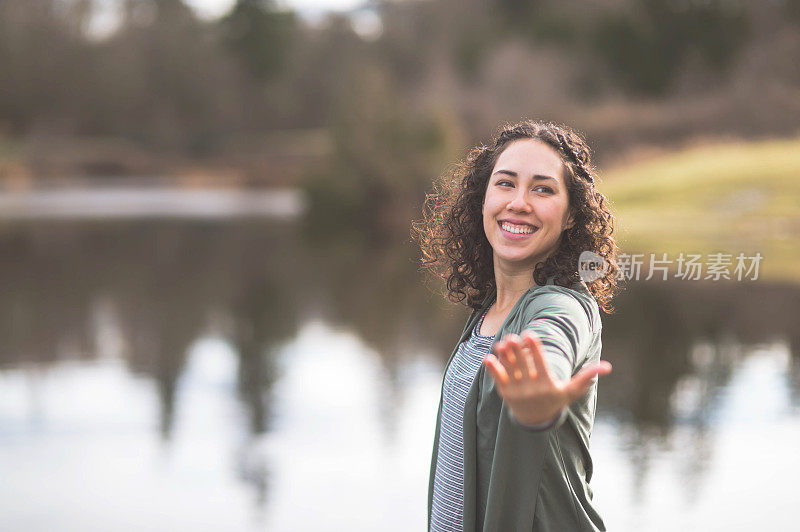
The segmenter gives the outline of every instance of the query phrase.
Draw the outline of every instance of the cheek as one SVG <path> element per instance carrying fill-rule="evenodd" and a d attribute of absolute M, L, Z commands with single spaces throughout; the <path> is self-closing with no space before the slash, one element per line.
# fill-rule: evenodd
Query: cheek
<path fill-rule="evenodd" d="M 562 211 L 557 205 L 552 204 L 541 208 L 538 212 L 539 217 L 541 218 L 543 222 L 552 224 L 557 223 L 561 221 L 561 217 Z"/>
<path fill-rule="evenodd" d="M 563 224 L 567 221 L 569 213 L 565 202 L 557 201 L 559 202 L 550 202 L 547 204 L 542 206 L 542 208 L 539 212 L 543 220 L 553 223 Z"/>
<path fill-rule="evenodd" d="M 507 202 L 501 195 L 496 195 L 488 194 L 484 197 L 483 204 L 483 209 L 484 213 L 491 215 L 495 215 L 499 211 L 503 210 Z"/>
<path fill-rule="evenodd" d="M 482 213 L 485 220 L 490 217 L 494 215 L 496 208 L 495 202 L 491 199 L 493 198 L 487 196 L 484 199 L 482 206 Z"/>

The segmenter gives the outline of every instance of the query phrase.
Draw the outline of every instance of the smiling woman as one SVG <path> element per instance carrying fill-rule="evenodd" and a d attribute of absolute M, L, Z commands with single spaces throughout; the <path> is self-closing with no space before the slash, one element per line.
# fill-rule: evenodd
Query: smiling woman
<path fill-rule="evenodd" d="M 610 373 L 611 365 L 601 359 L 601 309 L 609 312 L 617 273 L 613 218 L 603 195 L 597 190 L 587 144 L 569 128 L 550 123 L 529 121 L 503 128 L 490 146 L 475 147 L 454 175 L 443 176 L 426 202 L 425 218 L 412 226 L 423 252 L 423 265 L 445 279 L 450 300 L 466 303 L 473 310 L 445 369 L 434 443 L 429 486 L 428 522 L 430 531 L 525 531 L 606 530 L 603 521 L 592 503 L 591 478 L 593 466 L 588 448 L 597 397 L 597 376 Z M 606 261 L 602 274 L 582 281 L 578 272 L 579 255 L 588 250 Z"/>

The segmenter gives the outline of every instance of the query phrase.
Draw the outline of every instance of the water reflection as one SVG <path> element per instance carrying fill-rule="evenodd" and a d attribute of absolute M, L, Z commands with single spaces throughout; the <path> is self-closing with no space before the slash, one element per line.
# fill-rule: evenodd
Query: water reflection
<path fill-rule="evenodd" d="M 747 360 L 761 355 L 778 362 L 779 374 L 771 376 L 770 387 L 780 386 L 783 377 L 790 392 L 789 406 L 796 410 L 800 381 L 790 367 L 796 367 L 800 352 L 795 316 L 800 306 L 797 287 L 747 283 L 648 283 L 633 285 L 617 302 L 618 314 L 605 319 L 604 356 L 614 363 L 615 371 L 606 379 L 602 388 L 599 415 L 615 418 L 627 430 L 621 439 L 631 462 L 632 499 L 641 504 L 653 495 L 645 493 L 647 488 L 662 484 L 661 470 L 653 464 L 668 455 L 681 480 L 681 500 L 686 504 L 696 502 L 708 485 L 708 469 L 714 462 L 714 449 L 720 445 L 719 431 L 727 421 L 722 419 L 734 376 L 753 371 Z M 734 413 L 733 418 L 739 420 L 777 412 L 781 406 L 763 404 L 763 395 L 755 390 L 747 390 L 753 400 Z"/>
<path fill-rule="evenodd" d="M 33 519 L 22 510 L 4 506 L 4 523 L 45 530 L 74 517 L 41 480 L 57 476 L 56 486 L 68 484 L 81 474 L 74 464 L 52 462 L 51 450 L 106 457 L 90 468 L 100 483 L 133 476 L 125 493 L 158 491 L 178 507 L 202 505 L 174 522 L 184 526 L 202 518 L 219 526 L 278 530 L 386 528 L 388 515 L 398 531 L 424 527 L 427 469 L 442 367 L 463 325 L 467 312 L 443 301 L 422 282 L 411 243 L 366 231 L 333 236 L 286 222 L 230 222 L 27 223 L 0 228 L 0 288 L 0 433 L 9 467 L 8 494 L 27 493 L 53 504 L 52 516 Z M 725 462 L 736 443 L 757 432 L 788 437 L 769 439 L 775 457 L 789 454 L 800 414 L 800 337 L 795 318 L 800 307 L 800 287 L 762 283 L 651 283 L 631 284 L 616 303 L 617 313 L 604 319 L 604 355 L 616 368 L 602 383 L 593 447 L 596 454 L 595 489 L 611 529 L 661 530 L 672 525 L 714 530 L 713 506 L 737 466 L 750 484 L 760 479 L 755 467 Z M 158 525 L 159 505 L 150 501 L 139 506 L 139 521 Z M 773 523 L 778 528 L 792 501 L 775 492 Z M 125 528 L 124 513 L 102 517 L 113 529 Z M 142 457 L 140 466 L 118 464 L 127 451 Z M 115 436 L 120 429 L 132 435 L 124 446 Z M 194 492 L 176 499 L 172 489 Z M 79 499 L 79 507 L 96 505 L 89 499 Z M 79 440 L 65 440 L 66 433 L 82 435 Z M 221 502 L 200 504 L 212 495 Z"/>

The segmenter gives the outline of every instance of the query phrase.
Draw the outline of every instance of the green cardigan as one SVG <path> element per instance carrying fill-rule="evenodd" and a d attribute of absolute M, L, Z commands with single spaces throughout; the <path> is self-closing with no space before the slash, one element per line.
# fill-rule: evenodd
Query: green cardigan
<path fill-rule="evenodd" d="M 538 432 L 527 430 L 518 424 L 494 388 L 494 382 L 482 364 L 467 395 L 464 417 L 464 532 L 506 532 L 527 531 L 546 532 L 605 531 L 603 521 L 592 503 L 592 493 L 589 484 L 592 474 L 589 440 L 596 406 L 597 378 L 585 394 L 566 408 L 552 428 Z M 532 287 L 518 299 L 496 334 L 493 345 L 508 334 L 531 329 L 540 337 L 545 348 L 548 367 L 554 378 L 566 381 L 586 364 L 599 361 L 601 352 L 601 321 L 597 304 L 582 282 L 567 288 L 554 285 L 551 278 L 546 285 Z M 439 443 L 442 401 L 440 397 L 430 474 L 428 500 L 428 528 L 430 528 L 433 487 Z M 465 341 L 480 317 L 496 297 L 494 292 L 487 295 L 480 309 L 472 312 L 458 342 Z M 458 347 L 457 343 L 447 365 L 451 362 Z"/>

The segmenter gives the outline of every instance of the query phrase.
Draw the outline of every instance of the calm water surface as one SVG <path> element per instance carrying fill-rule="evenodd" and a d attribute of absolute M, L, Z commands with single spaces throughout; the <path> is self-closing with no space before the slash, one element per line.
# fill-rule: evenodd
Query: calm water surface
<path fill-rule="evenodd" d="M 434 295 L 415 268 L 412 244 L 368 232 L 335 237 L 304 233 L 292 222 L 158 221 L 62 222 L 4 222 L 0 227 L 0 472 L 0 530 L 73 530 L 425 530 L 427 477 L 442 370 L 468 314 Z M 759 282 L 704 283 L 686 282 L 631 284 L 617 302 L 617 314 L 604 318 L 604 357 L 614 363 L 614 372 L 600 382 L 597 419 L 592 439 L 595 497 L 610 530 L 793 530 L 800 440 L 800 287 Z"/>

